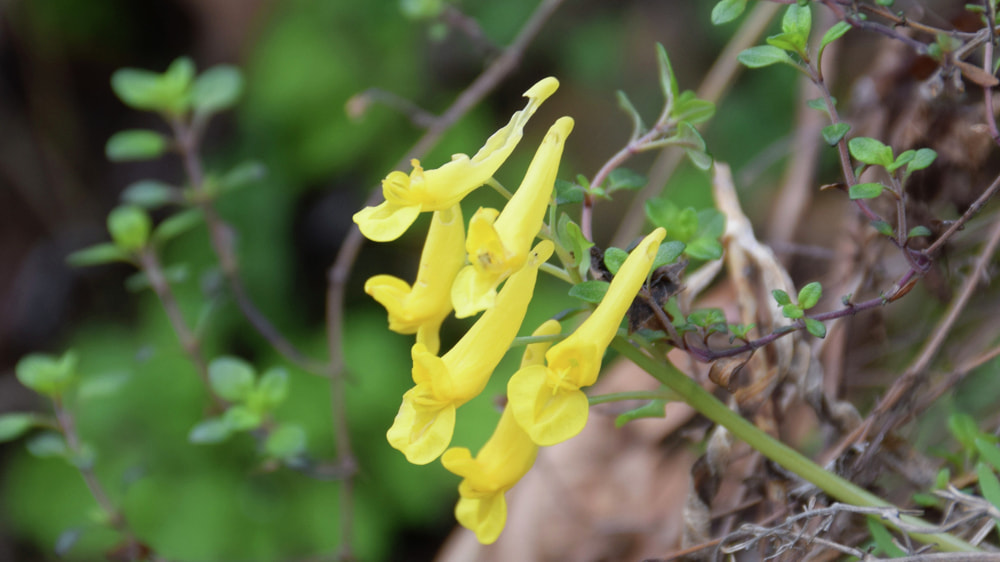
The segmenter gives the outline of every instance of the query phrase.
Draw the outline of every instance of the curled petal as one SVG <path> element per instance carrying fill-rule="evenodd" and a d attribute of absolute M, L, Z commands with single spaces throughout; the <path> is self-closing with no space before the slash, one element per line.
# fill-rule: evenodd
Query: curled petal
<path fill-rule="evenodd" d="M 448 446 L 454 430 L 456 407 L 451 404 L 438 404 L 434 399 L 428 399 L 424 390 L 419 385 L 404 394 L 403 401 L 392 425 L 387 432 L 387 441 L 395 448 L 403 452 L 409 462 L 418 465 L 428 464 L 440 456 Z"/>
<path fill-rule="evenodd" d="M 370 240 L 381 242 L 391 241 L 400 237 L 413 223 L 419 215 L 421 210 L 419 206 L 394 204 L 386 201 L 375 207 L 366 207 L 354 215 L 353 219 L 358 225 L 363 235 Z"/>
<path fill-rule="evenodd" d="M 508 385 L 508 406 L 517 422 L 537 445 L 548 446 L 562 442 L 578 434 L 586 424 L 589 405 L 586 395 L 577 388 L 553 386 L 550 381 L 551 373 L 547 367 L 536 365 L 521 369 L 510 378 Z"/>
<path fill-rule="evenodd" d="M 491 544 L 497 540 L 505 525 L 507 513 L 507 508 L 505 498 L 502 494 L 481 498 L 471 498 L 461 497 L 456 505 L 455 514 L 456 518 L 461 525 L 473 531 L 481 544 Z"/>

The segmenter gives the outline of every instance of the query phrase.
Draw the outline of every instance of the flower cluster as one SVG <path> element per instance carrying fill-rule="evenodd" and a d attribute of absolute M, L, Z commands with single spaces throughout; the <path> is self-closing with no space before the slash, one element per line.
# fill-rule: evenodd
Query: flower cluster
<path fill-rule="evenodd" d="M 505 493 L 531 468 L 539 448 L 571 438 L 582 430 L 588 415 L 588 401 L 581 389 L 596 382 L 603 356 L 633 299 L 646 279 L 665 232 L 658 228 L 634 249 L 614 277 L 602 302 L 574 333 L 553 346 L 562 326 L 551 319 L 533 333 L 549 339 L 528 345 L 519 371 L 508 382 L 508 404 L 494 433 L 474 458 L 467 448 L 450 448 L 458 408 L 481 393 L 521 327 L 534 291 L 539 270 L 556 248 L 550 239 L 534 244 L 551 200 L 563 148 L 575 122 L 563 116 L 549 128 L 520 185 L 502 211 L 482 207 L 471 217 L 466 235 L 460 201 L 473 190 L 486 183 L 515 148 L 531 115 L 559 86 L 554 78 L 543 79 L 525 93 L 530 101 L 472 157 L 460 154 L 438 169 L 426 170 L 414 159 L 412 173 L 391 172 L 382 183 L 385 203 L 359 211 L 353 218 L 365 236 L 375 241 L 391 241 L 405 232 L 421 212 L 434 212 L 414 284 L 383 274 L 368 279 L 364 290 L 387 309 L 391 331 L 417 335 L 411 351 L 413 387 L 407 391 L 386 439 L 413 464 L 427 464 L 440 457 L 445 468 L 462 477 L 455 517 L 486 545 L 496 540 L 506 521 Z M 440 354 L 439 328 L 452 311 L 461 319 L 484 311 L 467 333 L 446 353 Z"/>

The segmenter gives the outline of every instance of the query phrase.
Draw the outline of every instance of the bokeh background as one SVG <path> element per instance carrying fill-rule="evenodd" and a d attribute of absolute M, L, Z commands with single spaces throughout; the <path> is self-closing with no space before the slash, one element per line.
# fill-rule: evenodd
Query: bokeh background
<path fill-rule="evenodd" d="M 488 42 L 475 41 L 446 25 L 410 16 L 412 2 L 323 0 L 3 0 L 0 11 L 0 412 L 46 409 L 46 404 L 17 383 L 12 368 L 24 353 L 78 351 L 84 378 L 120 374 L 127 382 L 110 395 L 81 398 L 74 406 L 82 436 L 98 451 L 96 472 L 136 529 L 161 555 L 178 560 L 314 560 L 337 550 L 338 485 L 287 469 L 261 470 L 249 436 L 211 447 L 188 444 L 187 432 L 201 418 L 206 396 L 152 293 L 126 291 L 127 266 L 74 269 L 64 264 L 67 253 L 107 239 L 104 222 L 126 184 L 143 178 L 184 181 L 177 158 L 111 165 L 104 156 L 104 143 L 118 129 L 147 127 L 167 131 L 157 117 L 128 109 L 111 93 L 109 78 L 121 66 L 163 70 L 177 56 L 190 55 L 201 71 L 219 62 L 238 65 L 246 74 L 245 95 L 235 110 L 213 120 L 202 149 L 209 170 L 223 170 L 250 158 L 267 166 L 264 179 L 219 201 L 220 213 L 237 230 L 240 268 L 252 299 L 282 332 L 315 357 L 325 357 L 325 274 L 365 197 L 422 133 L 403 114 L 377 103 L 353 120 L 344 109 L 350 97 L 373 87 L 393 92 L 434 113 L 444 109 L 515 35 L 537 4 L 534 0 L 465 1 L 457 7 L 480 25 Z M 576 118 L 559 176 L 591 175 L 626 142 L 631 124 L 615 103 L 614 90 L 624 90 L 650 122 L 661 109 L 654 45 L 661 41 L 669 52 L 682 89 L 695 89 L 736 26 L 714 28 L 708 23 L 712 2 L 578 0 L 560 6 L 504 85 L 453 127 L 424 163 L 436 167 L 454 152 L 472 152 L 523 103 L 519 95 L 542 76 L 556 75 L 563 85 L 532 120 L 523 143 L 497 178 L 515 186 L 548 124 L 562 114 Z M 455 524 L 452 513 L 458 479 L 438 465 L 411 466 L 383 437 L 409 385 L 409 339 L 387 331 L 385 313 L 360 291 L 365 278 L 377 272 L 412 277 L 423 241 L 420 226 L 395 244 L 366 244 L 349 284 L 345 352 L 350 373 L 348 418 L 358 462 L 355 551 L 364 560 L 423 560 L 431 558 Z M 35 459 L 18 441 L 0 447 L 0 560 L 53 560 L 58 542 L 72 560 L 98 560 L 116 537 L 91 521 L 95 505 L 77 472 L 60 459 Z M 169 244 L 164 261 L 188 266 L 189 275 L 175 286 L 188 320 L 197 321 L 207 354 L 243 356 L 260 370 L 283 364 L 292 370 L 291 397 L 278 414 L 307 428 L 311 458 L 334 460 L 328 382 L 288 366 L 245 321 L 224 287 L 203 227 Z M 704 132 L 711 154 L 733 165 L 750 214 L 765 215 L 789 141 L 796 91 L 792 69 L 742 75 Z M 500 415 L 492 403 L 507 377 L 499 377 L 479 400 L 463 408 L 454 443 L 478 449 Z M 677 204 L 709 206 L 708 176 L 684 163 L 665 188 Z M 534 325 L 569 304 L 563 285 L 550 284 L 525 325 Z M 598 244 L 607 243 L 628 200 L 599 206 L 595 234 Z M 463 323 L 445 324 L 445 346 L 462 334 Z M 643 173 L 653 157 L 646 155 L 629 166 Z M 472 202 L 498 204 L 496 197 L 483 193 Z M 498 371 L 511 372 L 511 357 Z"/>

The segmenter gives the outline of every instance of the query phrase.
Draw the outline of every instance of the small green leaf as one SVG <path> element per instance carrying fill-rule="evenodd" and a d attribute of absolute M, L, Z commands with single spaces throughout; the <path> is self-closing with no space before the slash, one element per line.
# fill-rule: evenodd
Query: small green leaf
<path fill-rule="evenodd" d="M 711 167 L 714 159 L 707 153 L 701 150 L 685 148 L 685 153 L 688 158 L 695 167 L 703 171 L 708 171 Z"/>
<path fill-rule="evenodd" d="M 576 203 L 584 201 L 584 191 L 582 187 L 574 183 L 565 180 L 557 179 L 555 183 L 555 201 L 557 205 Z"/>
<path fill-rule="evenodd" d="M 830 28 L 827 31 L 822 38 L 820 46 L 821 50 L 824 48 L 830 43 L 840 38 L 851 29 L 851 25 L 844 21 L 839 21 Z"/>
<path fill-rule="evenodd" d="M 36 415 L 28 413 L 9 413 L 0 415 L 0 443 L 11 441 L 17 439 L 23 435 L 35 425 L 38 419 Z"/>
<path fill-rule="evenodd" d="M 128 373 L 117 372 L 103 374 L 96 376 L 84 378 L 80 383 L 76 394 L 77 400 L 84 401 L 105 398 L 115 395 L 129 380 L 130 378 Z"/>
<path fill-rule="evenodd" d="M 975 440 L 980 434 L 978 427 L 974 419 L 967 414 L 955 412 L 947 418 L 947 424 L 949 429 L 962 446 L 964 450 L 968 453 L 976 450 Z"/>
<path fill-rule="evenodd" d="M 884 187 L 881 183 L 872 182 L 868 183 L 855 184 L 849 188 L 849 196 L 851 200 L 862 199 L 871 199 L 876 198 L 881 195 Z"/>
<path fill-rule="evenodd" d="M 592 280 L 583 282 L 573 286 L 569 291 L 569 295 L 573 297 L 578 298 L 587 302 L 597 304 L 601 302 L 606 294 L 610 284 L 606 281 Z"/>
<path fill-rule="evenodd" d="M 820 282 L 812 282 L 802 287 L 798 294 L 798 304 L 805 310 L 812 308 L 817 304 L 822 295 L 822 288 Z"/>
<path fill-rule="evenodd" d="M 869 531 L 876 544 L 877 548 L 886 554 L 891 557 L 901 557 L 907 554 L 895 544 L 891 534 L 882 523 L 877 520 L 874 516 L 868 516 L 866 519 Z"/>
<path fill-rule="evenodd" d="M 220 65 L 208 69 L 195 80 L 191 92 L 192 105 L 195 111 L 205 114 L 211 114 L 231 108 L 238 100 L 242 92 L 244 84 L 242 74 L 238 68 L 228 65 Z"/>
<path fill-rule="evenodd" d="M 821 97 L 808 100 L 806 103 L 807 107 L 823 112 L 827 114 L 828 110 L 825 99 Z M 836 98 L 831 97 L 831 101 L 835 107 L 837 102 Z"/>
<path fill-rule="evenodd" d="M 232 402 L 238 402 L 244 400 L 254 388 L 255 382 L 255 372 L 252 366 L 241 359 L 230 357 L 220 357 L 212 361 L 209 366 L 209 382 L 214 392 L 223 399 Z"/>
<path fill-rule="evenodd" d="M 893 155 L 892 148 L 873 138 L 867 137 L 854 137 L 848 143 L 848 147 L 851 155 L 857 160 L 866 164 L 887 167 L 893 163 Z"/>
<path fill-rule="evenodd" d="M 121 205 L 112 210 L 109 214 L 107 220 L 107 227 L 115 244 L 122 250 L 126 252 L 134 252 L 143 248 L 148 240 L 152 224 L 149 215 L 142 208 L 132 205 Z"/>
<path fill-rule="evenodd" d="M 908 163 L 907 172 L 912 172 L 924 169 L 930 166 L 935 161 L 937 154 L 934 150 L 927 148 L 922 148 L 917 150 L 913 159 Z"/>
<path fill-rule="evenodd" d="M 743 51 L 737 56 L 737 60 L 744 65 L 750 68 L 759 68 L 781 63 L 796 66 L 795 62 L 791 58 L 785 51 L 775 46 L 768 45 L 766 46 L 757 46 L 749 48 Z"/>
<path fill-rule="evenodd" d="M 608 177 L 608 184 L 605 191 L 609 194 L 618 190 L 636 190 L 640 189 L 646 185 L 647 180 L 644 176 L 626 168 L 619 167 L 612 171 Z"/>
<path fill-rule="evenodd" d="M 747 0 L 720 0 L 713 8 L 711 15 L 711 21 L 713 25 L 721 25 L 734 20 L 740 16 L 746 8 Z"/>
<path fill-rule="evenodd" d="M 203 220 L 201 209 L 193 208 L 174 215 L 164 220 L 157 226 L 152 235 L 153 240 L 157 243 L 161 244 L 185 233 L 202 224 Z"/>
<path fill-rule="evenodd" d="M 771 36 L 766 38 L 767 44 L 781 49 L 788 52 L 797 53 L 803 53 L 805 49 L 804 39 L 799 34 L 786 33 L 782 33 L 777 35 Z"/>
<path fill-rule="evenodd" d="M 668 241 L 662 243 L 659 247 L 651 269 L 655 269 L 664 265 L 674 263 L 677 259 L 685 250 L 685 244 L 678 241 Z"/>
<path fill-rule="evenodd" d="M 628 257 L 628 252 L 618 248 L 612 247 L 605 250 L 604 257 L 604 264 L 613 275 L 617 273 L 620 267 Z"/>
<path fill-rule="evenodd" d="M 233 167 L 217 181 L 222 192 L 234 191 L 247 186 L 265 177 L 267 173 L 267 167 L 256 161 L 245 161 Z"/>
<path fill-rule="evenodd" d="M 631 421 L 643 418 L 663 418 L 665 415 L 665 408 L 667 401 L 662 399 L 658 399 L 650 401 L 644 405 L 632 410 L 623 413 L 617 416 L 615 420 L 615 427 L 619 428 Z"/>
<path fill-rule="evenodd" d="M 148 160 L 160 157 L 165 153 L 169 145 L 169 141 L 162 135 L 156 131 L 132 129 L 117 132 L 108 140 L 105 150 L 107 159 L 114 162 L 142 160 Z"/>
<path fill-rule="evenodd" d="M 718 240 L 707 237 L 699 237 L 689 242 L 685 248 L 685 254 L 692 258 L 707 261 L 715 260 L 722 257 L 723 249 L 721 244 Z"/>
<path fill-rule="evenodd" d="M 678 84 L 666 51 L 662 44 L 657 43 L 657 56 L 661 88 L 667 100 L 673 100 L 677 98 L 678 94 Z"/>
<path fill-rule="evenodd" d="M 895 159 L 886 169 L 890 174 L 894 172 L 898 169 L 912 161 L 917 151 L 911 150 L 907 150 L 900 154 Z"/>
<path fill-rule="evenodd" d="M 112 243 L 102 243 L 71 253 L 67 258 L 67 262 L 71 265 L 77 267 L 90 266 L 129 260 L 129 255 L 116 245 Z"/>
<path fill-rule="evenodd" d="M 791 319 L 796 319 L 804 317 L 804 312 L 800 306 L 792 304 L 782 306 L 782 312 L 785 317 Z"/>
<path fill-rule="evenodd" d="M 164 267 L 161 272 L 163 279 L 169 284 L 177 284 L 182 283 L 188 279 L 190 275 L 190 269 L 187 264 L 182 263 Z M 146 290 L 152 288 L 148 275 L 143 271 L 139 271 L 126 278 L 124 285 L 127 290 L 133 293 L 138 293 Z"/>
<path fill-rule="evenodd" d="M 939 470 L 936 476 L 934 485 L 932 489 L 938 490 L 942 490 L 946 488 L 950 482 L 951 478 L 951 473 L 949 468 L 945 467 Z"/>
<path fill-rule="evenodd" d="M 181 199 L 179 191 L 175 187 L 160 181 L 147 179 L 132 183 L 121 193 L 121 198 L 124 203 L 150 209 L 155 209 L 171 203 L 178 203 Z"/>
<path fill-rule="evenodd" d="M 183 57 L 175 60 L 163 74 L 143 70 L 126 68 L 117 71 L 112 75 L 111 82 L 112 88 L 118 97 L 127 105 L 135 109 L 146 111 L 153 111 L 178 115 L 183 113 L 189 108 L 191 83 L 194 77 L 194 65 L 190 59 Z"/>
<path fill-rule="evenodd" d="M 917 226 L 912 228 L 908 234 L 908 238 L 920 237 L 929 236 L 933 234 L 927 227 L 923 226 Z"/>
<path fill-rule="evenodd" d="M 798 51 L 804 51 L 806 46 L 806 42 L 811 31 L 811 10 L 809 5 L 801 5 L 796 3 L 790 5 L 786 10 L 782 20 L 782 29 L 783 33 L 797 38 L 796 42 L 799 47 Z"/>
<path fill-rule="evenodd" d="M 824 127 L 821 132 L 823 139 L 828 145 L 833 146 L 840 142 L 850 129 L 850 125 L 846 123 L 841 122 Z"/>
<path fill-rule="evenodd" d="M 871 222 L 871 226 L 879 233 L 890 237 L 894 235 L 893 227 L 885 221 L 881 220 L 876 220 Z"/>
<path fill-rule="evenodd" d="M 619 107 L 628 115 L 633 125 L 633 137 L 637 137 L 643 133 L 646 129 L 644 122 L 641 116 L 630 100 L 625 92 L 618 90 L 616 93 Z"/>
<path fill-rule="evenodd" d="M 718 324 L 725 324 L 726 318 L 722 310 L 718 308 L 695 309 L 687 318 L 687 322 L 699 327 L 706 328 Z"/>
<path fill-rule="evenodd" d="M 671 114 L 675 121 L 680 122 L 686 122 L 692 125 L 704 122 L 710 119 L 714 114 L 716 109 L 715 104 L 709 101 L 697 98 L 696 94 L 689 90 L 682 92 L 676 101 Z"/>
<path fill-rule="evenodd" d="M 234 405 L 226 410 L 222 417 L 225 424 L 233 431 L 243 431 L 255 429 L 263 423 L 263 418 L 261 414 L 244 405 Z"/>
<path fill-rule="evenodd" d="M 30 454 L 39 458 L 45 458 L 60 457 L 68 459 L 69 451 L 65 439 L 60 433 L 53 431 L 48 431 L 35 435 L 27 440 L 26 447 Z"/>
<path fill-rule="evenodd" d="M 827 332 L 826 327 L 823 323 L 812 318 L 804 318 L 805 325 L 808 332 L 814 336 L 821 339 L 824 338 Z"/>
<path fill-rule="evenodd" d="M 22 385 L 38 393 L 51 398 L 60 395 L 71 387 L 77 380 L 77 356 L 73 351 L 68 351 L 60 357 L 41 354 L 33 354 L 23 357 L 17 364 L 15 368 L 17 378 Z"/>
<path fill-rule="evenodd" d="M 574 264 L 581 278 L 585 276 L 590 267 L 590 249 L 594 244 L 586 239 L 578 225 L 570 219 L 566 213 L 562 213 L 557 226 L 557 230 L 561 244 L 572 252 L 574 259 Z"/>
<path fill-rule="evenodd" d="M 1000 481 L 989 465 L 979 461 L 976 467 L 980 489 L 984 498 L 1000 510 Z"/>
<path fill-rule="evenodd" d="M 212 444 L 224 441 L 231 435 L 232 431 L 228 423 L 221 418 L 211 418 L 202 421 L 195 425 L 188 434 L 188 441 L 197 444 Z"/>
<path fill-rule="evenodd" d="M 779 306 L 784 306 L 792 304 L 790 297 L 784 290 L 776 289 L 772 291 L 772 295 L 776 301 Z"/>
<path fill-rule="evenodd" d="M 282 368 L 276 367 L 268 370 L 260 379 L 257 386 L 257 392 L 260 396 L 260 406 L 269 411 L 272 410 L 284 402 L 288 394 L 288 374 L 286 370 Z"/>
<path fill-rule="evenodd" d="M 981 459 L 989 463 L 996 470 L 1000 471 L 1000 448 L 996 443 L 989 440 L 980 435 L 974 438 L 974 443 L 980 455 Z"/>
<path fill-rule="evenodd" d="M 678 212 L 672 225 L 673 226 L 672 237 L 676 238 L 683 241 L 690 240 L 695 236 L 698 228 L 698 218 L 697 213 L 693 208 L 689 207 Z M 671 232 L 668 226 L 666 231 Z"/>
<path fill-rule="evenodd" d="M 300 455 L 305 452 L 307 441 L 307 436 L 305 430 L 300 426 L 295 424 L 285 423 L 280 425 L 269 434 L 265 443 L 264 448 L 267 455 L 278 459 L 287 460 Z"/>

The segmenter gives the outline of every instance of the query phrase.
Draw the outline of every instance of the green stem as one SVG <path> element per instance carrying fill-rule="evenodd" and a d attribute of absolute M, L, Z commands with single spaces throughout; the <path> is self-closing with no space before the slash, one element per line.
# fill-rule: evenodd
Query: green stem
<path fill-rule="evenodd" d="M 588 397 L 589 404 L 593 405 L 619 401 L 632 400 L 669 400 L 678 398 L 676 394 L 670 391 L 658 390 L 654 391 L 637 391 L 613 393 Z"/>
<path fill-rule="evenodd" d="M 699 385 L 671 365 L 650 358 L 621 337 L 616 337 L 610 346 L 681 396 L 687 404 L 712 421 L 726 428 L 734 435 L 768 458 L 822 490 L 830 496 L 842 502 L 858 506 L 896 508 L 892 504 L 822 468 L 793 449 L 762 431 L 744 418 L 731 410 Z M 926 544 L 937 544 L 941 550 L 976 552 L 980 549 L 951 534 L 909 533 L 912 537 Z M 929 524 L 918 518 L 902 514 L 899 519 L 905 524 L 931 528 Z M 892 521 L 884 520 L 887 525 L 894 526 Z"/>

